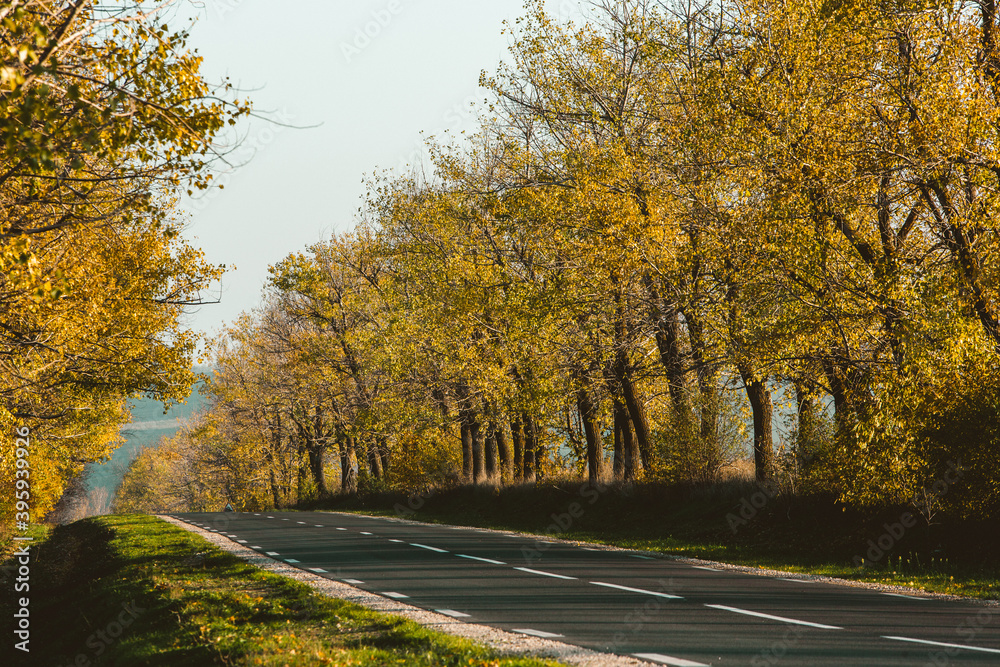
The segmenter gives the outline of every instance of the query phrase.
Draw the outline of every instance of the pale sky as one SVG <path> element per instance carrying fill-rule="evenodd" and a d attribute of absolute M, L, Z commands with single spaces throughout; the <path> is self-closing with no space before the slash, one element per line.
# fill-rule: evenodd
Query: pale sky
<path fill-rule="evenodd" d="M 190 327 L 210 334 L 258 304 L 269 265 L 351 226 L 364 194 L 363 178 L 385 168 L 399 169 L 420 159 L 424 136 L 475 129 L 475 118 L 468 106 L 487 97 L 477 84 L 481 70 L 493 72 L 506 53 L 510 37 L 501 33 L 503 20 L 513 21 L 524 12 L 521 0 L 202 0 L 189 45 L 203 55 L 203 72 L 210 81 L 226 76 L 249 93 L 256 109 L 294 126 L 320 126 L 312 129 L 286 129 L 256 120 L 243 125 L 244 142 L 232 159 L 246 165 L 222 177 L 226 187 L 185 205 L 191 213 L 186 236 L 204 250 L 210 262 L 236 266 L 222 280 L 221 304 L 202 307 L 186 319 Z M 550 11 L 567 16 L 578 6 L 575 0 L 549 1 Z"/>

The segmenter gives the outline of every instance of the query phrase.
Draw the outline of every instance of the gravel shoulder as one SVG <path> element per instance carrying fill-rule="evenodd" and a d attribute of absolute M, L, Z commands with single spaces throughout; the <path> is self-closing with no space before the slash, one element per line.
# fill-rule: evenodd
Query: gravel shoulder
<path fill-rule="evenodd" d="M 199 535 L 222 550 L 234 555 L 261 569 L 305 583 L 323 595 L 349 601 L 373 610 L 406 618 L 434 630 L 476 641 L 506 655 L 521 655 L 555 660 L 568 665 L 584 667 L 639 667 L 653 664 L 633 658 L 600 652 L 564 643 L 504 631 L 487 626 L 462 622 L 447 616 L 428 611 L 336 581 L 307 572 L 238 544 L 226 537 L 188 524 L 165 515 L 156 516 L 173 525 Z M 490 531 L 505 534 L 515 534 L 504 531 Z M 421 522 L 393 519 L 416 524 Z"/>

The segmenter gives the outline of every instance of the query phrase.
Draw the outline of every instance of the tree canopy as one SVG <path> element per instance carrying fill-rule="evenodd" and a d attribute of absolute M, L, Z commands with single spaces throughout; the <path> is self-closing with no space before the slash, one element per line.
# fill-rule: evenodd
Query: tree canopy
<path fill-rule="evenodd" d="M 629 0 L 599 2 L 586 23 L 558 22 L 535 0 L 512 30 L 511 63 L 480 80 L 492 103 L 478 133 L 463 144 L 432 146 L 434 172 L 429 178 L 388 174 L 371 182 L 365 213 L 353 229 L 276 264 L 261 309 L 239 321 L 218 345 L 217 403 L 209 418 L 236 428 L 239 414 L 267 414 L 273 455 L 256 454 L 271 476 L 253 483 L 255 508 L 333 491 L 323 475 L 323 452 L 329 449 L 344 492 L 387 487 L 411 489 L 445 483 L 521 484 L 571 468 L 592 480 L 714 480 L 736 458 L 750 455 L 758 481 L 781 475 L 855 503 L 916 502 L 956 462 L 966 471 L 962 490 L 934 500 L 962 513 L 984 515 L 998 507 L 998 227 L 994 218 L 1000 174 L 996 17 L 986 4 L 770 0 L 695 4 Z M 247 438 L 190 432 L 184 446 L 241 451 Z"/>

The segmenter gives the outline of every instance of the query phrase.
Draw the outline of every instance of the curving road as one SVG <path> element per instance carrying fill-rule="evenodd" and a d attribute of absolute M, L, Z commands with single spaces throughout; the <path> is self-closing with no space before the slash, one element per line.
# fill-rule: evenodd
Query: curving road
<path fill-rule="evenodd" d="M 391 519 L 329 512 L 189 513 L 169 516 L 226 536 L 236 542 L 296 567 L 462 620 L 674 666 L 723 665 L 923 665 L 1000 665 L 1000 608 L 933 597 L 908 596 L 796 577 L 778 578 L 710 568 L 681 561 L 461 527 L 419 524 Z"/>

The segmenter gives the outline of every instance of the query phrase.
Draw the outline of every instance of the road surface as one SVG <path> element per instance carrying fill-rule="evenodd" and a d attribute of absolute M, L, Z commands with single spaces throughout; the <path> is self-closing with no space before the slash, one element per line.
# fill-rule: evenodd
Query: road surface
<path fill-rule="evenodd" d="M 466 621 L 668 665 L 691 667 L 702 665 L 1000 665 L 1000 609 L 971 602 L 887 593 L 790 575 L 786 578 L 749 574 L 627 552 L 461 527 L 417 524 L 385 518 L 326 512 L 274 512 L 266 513 L 186 513 L 169 516 L 224 535 L 238 543 L 299 568 L 419 607 Z"/>

